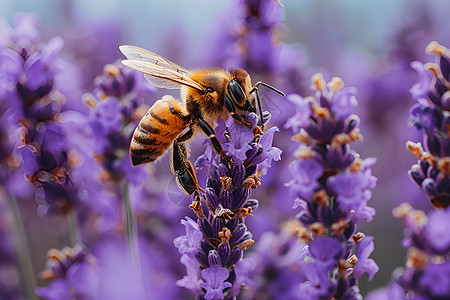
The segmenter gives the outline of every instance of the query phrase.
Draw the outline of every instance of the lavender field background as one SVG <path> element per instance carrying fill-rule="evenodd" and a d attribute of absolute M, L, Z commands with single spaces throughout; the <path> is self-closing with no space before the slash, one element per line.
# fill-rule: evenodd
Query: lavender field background
<path fill-rule="evenodd" d="M 278 127 L 267 133 L 262 152 L 265 160 L 260 185 L 246 198 L 257 199 L 253 216 L 246 216 L 244 240 L 248 231 L 254 244 L 242 250 L 251 267 L 240 264 L 240 272 L 249 271 L 240 280 L 254 289 L 241 291 L 235 285 L 231 289 L 239 299 L 301 299 L 288 292 L 306 276 L 298 273 L 296 261 L 300 255 L 298 237 L 289 236 L 289 225 L 300 210 L 293 207 L 297 194 L 287 185 L 295 175 L 289 167 L 296 159 L 297 143 L 291 139 L 301 122 L 293 120 L 301 114 L 291 95 L 317 96 L 311 86 L 311 76 L 321 72 L 328 83 L 334 76 L 341 77 L 347 87 L 354 87 L 358 105 L 350 108 L 359 118 L 359 126 L 363 139 L 350 144 L 362 159 L 376 157 L 376 163 L 367 167 L 377 179 L 368 204 L 377 211 L 372 220 L 358 222 L 358 230 L 374 238 L 374 251 L 370 256 L 380 268 L 370 282 L 365 274 L 357 281 L 363 296 L 388 284 L 395 269 L 405 265 L 407 251 L 402 245 L 404 225 L 392 215 L 393 209 L 404 202 L 427 213 L 435 211 L 428 198 L 407 173 L 418 160 L 405 147 L 407 141 L 421 142 L 424 134 L 410 123 L 410 109 L 417 101 L 411 91 L 413 85 L 423 80 L 411 66 L 412 61 L 436 62 L 436 55 L 425 54 L 425 48 L 432 40 L 450 48 L 450 4 L 446 1 L 376 1 L 288 0 L 279 2 L 268 0 L 196 1 L 120 1 L 51 0 L 33 1 L 3 0 L 0 4 L 1 95 L 0 158 L 0 299 L 38 299 L 33 289 L 39 286 L 38 294 L 45 299 L 70 299 L 67 286 L 72 286 L 74 299 L 192 299 L 201 292 L 199 282 L 192 282 L 193 265 L 182 258 L 183 247 L 192 242 L 187 231 L 199 231 L 186 217 L 197 220 L 189 206 L 190 202 L 179 190 L 170 171 L 168 155 L 149 165 L 132 167 L 127 153 L 132 132 L 148 108 L 166 93 L 179 98 L 178 91 L 158 89 L 147 82 L 141 74 L 122 66 L 119 45 L 135 45 L 155 52 L 188 69 L 236 66 L 248 71 L 254 83 L 261 79 L 285 92 L 286 99 L 262 88 L 263 107 L 273 115 L 266 128 Z M 214 156 L 203 135 L 191 143 L 191 161 L 199 167 L 199 182 L 204 188 Z M 208 292 L 211 283 L 204 274 L 202 287 Z M 245 136 L 238 127 L 233 134 Z M 47 251 L 72 247 L 61 252 Z"/>

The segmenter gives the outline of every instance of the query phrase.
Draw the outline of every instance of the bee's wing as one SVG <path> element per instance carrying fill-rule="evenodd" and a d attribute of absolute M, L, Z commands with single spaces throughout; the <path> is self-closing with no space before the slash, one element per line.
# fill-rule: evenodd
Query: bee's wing
<path fill-rule="evenodd" d="M 179 89 L 183 85 L 202 91 L 205 89 L 198 83 L 189 77 L 190 72 L 182 67 L 156 54 L 141 48 L 133 46 L 120 46 L 119 48 L 124 55 L 129 59 L 122 61 L 123 64 L 134 69 L 144 73 L 147 80 L 158 87 L 170 89 Z"/>
<path fill-rule="evenodd" d="M 180 73 L 189 74 L 191 73 L 184 68 L 152 52 L 145 49 L 134 46 L 127 45 L 119 46 L 120 51 L 126 56 L 128 60 L 140 60 L 149 62 L 153 64 L 172 69 Z"/>
<path fill-rule="evenodd" d="M 264 111 L 268 111 L 274 116 L 280 117 L 283 113 L 285 108 L 283 108 L 283 106 L 279 103 L 284 103 L 279 101 L 278 102 L 279 98 L 275 98 L 278 96 L 273 97 L 272 95 L 267 95 L 267 90 L 263 89 L 259 89 L 258 91 L 259 93 L 262 105 L 262 110 Z"/>

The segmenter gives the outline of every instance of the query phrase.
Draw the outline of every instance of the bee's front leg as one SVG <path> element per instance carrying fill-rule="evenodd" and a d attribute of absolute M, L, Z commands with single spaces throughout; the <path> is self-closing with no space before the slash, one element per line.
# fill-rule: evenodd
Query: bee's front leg
<path fill-rule="evenodd" d="M 236 123 L 243 125 L 251 129 L 252 129 L 253 132 L 256 138 L 259 139 L 259 136 L 263 134 L 264 130 L 264 123 L 260 126 L 256 126 L 254 129 L 251 123 L 250 123 L 246 120 L 240 115 L 235 112 L 235 108 L 234 105 L 227 95 L 224 96 L 225 101 L 225 105 L 228 111 L 233 118 Z"/>
<path fill-rule="evenodd" d="M 214 130 L 206 121 L 202 119 L 198 119 L 198 123 L 200 127 L 204 132 L 210 139 L 213 147 L 216 153 L 221 156 L 222 159 L 225 160 L 230 167 L 234 164 L 233 160 L 231 157 L 227 156 L 225 151 L 224 151 L 220 142 L 217 138 Z"/>

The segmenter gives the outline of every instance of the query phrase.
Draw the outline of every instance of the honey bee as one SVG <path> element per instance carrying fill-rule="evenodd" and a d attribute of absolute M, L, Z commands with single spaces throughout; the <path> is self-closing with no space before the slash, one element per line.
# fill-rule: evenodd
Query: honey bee
<path fill-rule="evenodd" d="M 232 163 L 231 158 L 227 157 L 211 125 L 219 118 L 226 120 L 231 115 L 235 122 L 252 128 L 251 124 L 247 122 L 244 116 L 251 112 L 256 113 L 257 105 L 260 113 L 261 126 L 254 130 L 255 134 L 260 134 L 264 131 L 263 116 L 260 100 L 257 90 L 260 85 L 267 87 L 283 96 L 282 92 L 265 83 L 259 82 L 252 87 L 250 75 L 243 69 L 226 70 L 218 68 L 201 69 L 190 71 L 152 52 L 135 46 L 124 45 L 119 47 L 120 51 L 128 58 L 121 63 L 143 73 L 145 78 L 156 87 L 181 90 L 181 103 L 168 94 L 155 102 L 141 120 L 134 132 L 129 150 L 132 164 L 134 166 L 154 161 L 162 155 L 172 146 L 171 169 L 181 189 L 188 195 L 194 194 L 199 201 L 199 192 L 204 192 L 199 185 L 192 163 L 187 159 L 188 151 L 185 142 L 192 138 L 200 130 L 208 136 L 215 151 L 228 163 Z"/>

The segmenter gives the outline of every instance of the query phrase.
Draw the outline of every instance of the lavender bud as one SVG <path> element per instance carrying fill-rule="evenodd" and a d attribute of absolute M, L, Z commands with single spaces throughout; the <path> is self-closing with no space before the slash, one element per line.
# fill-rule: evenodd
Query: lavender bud
<path fill-rule="evenodd" d="M 222 265 L 221 258 L 218 251 L 214 250 L 210 250 L 208 254 L 208 262 L 209 266 L 216 265 Z"/>
<path fill-rule="evenodd" d="M 438 194 L 438 192 L 435 180 L 434 180 L 430 178 L 427 178 L 423 180 L 422 185 L 421 185 L 423 190 L 430 196 L 434 196 Z"/>
<path fill-rule="evenodd" d="M 423 182 L 425 178 L 422 173 L 419 166 L 418 165 L 414 165 L 408 173 L 417 184 L 417 185 L 422 186 L 422 182 Z M 417 167 L 414 167 L 415 166 Z"/>

